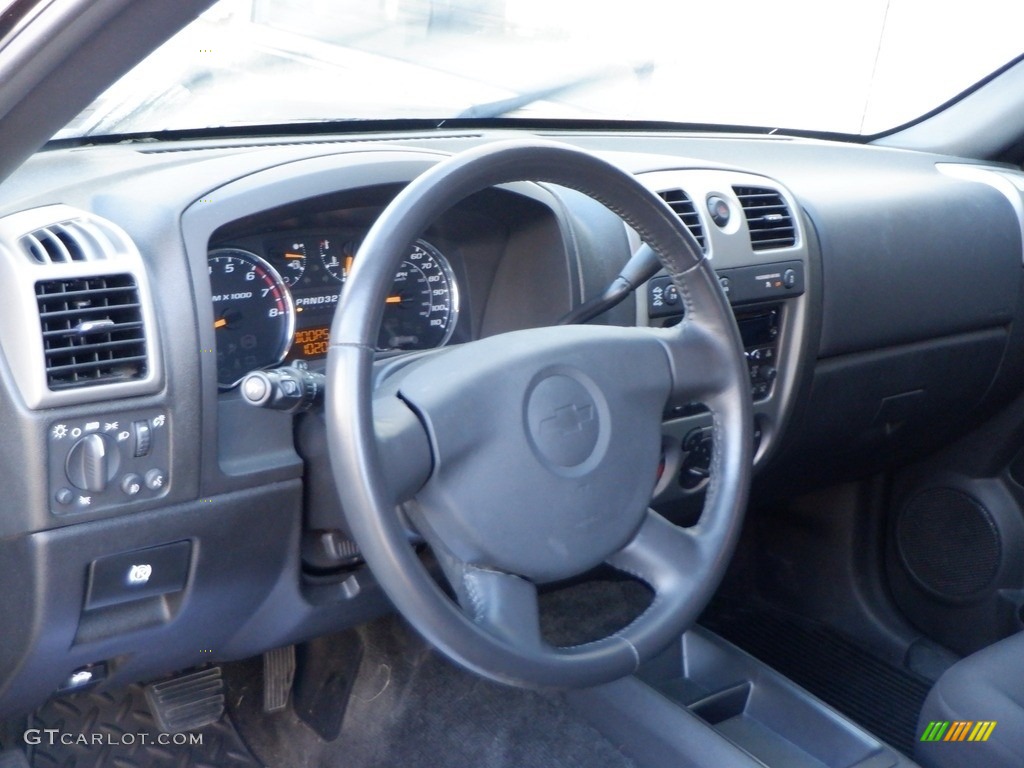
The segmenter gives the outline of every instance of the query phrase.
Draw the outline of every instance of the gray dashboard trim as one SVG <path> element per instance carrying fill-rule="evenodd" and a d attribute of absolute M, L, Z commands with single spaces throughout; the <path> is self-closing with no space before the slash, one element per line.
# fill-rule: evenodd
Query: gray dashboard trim
<path fill-rule="evenodd" d="M 1022 245 L 1021 256 L 1022 264 L 1024 264 L 1024 174 L 1018 171 L 1012 171 L 1002 168 L 993 168 L 969 164 L 940 162 L 935 165 L 939 171 L 951 177 L 987 184 L 1002 194 L 1012 206 L 1017 216 Z"/>

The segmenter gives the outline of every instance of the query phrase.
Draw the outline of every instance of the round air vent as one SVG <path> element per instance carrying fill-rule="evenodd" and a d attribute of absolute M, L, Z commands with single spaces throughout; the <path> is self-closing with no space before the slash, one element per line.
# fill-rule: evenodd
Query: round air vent
<path fill-rule="evenodd" d="M 998 529 L 988 509 L 975 498 L 953 488 L 932 488 L 915 495 L 901 510 L 897 525 L 897 546 L 903 565 L 911 577 L 926 590 L 945 600 L 962 601 L 982 597 L 994 581 L 1001 563 L 1001 542 Z"/>

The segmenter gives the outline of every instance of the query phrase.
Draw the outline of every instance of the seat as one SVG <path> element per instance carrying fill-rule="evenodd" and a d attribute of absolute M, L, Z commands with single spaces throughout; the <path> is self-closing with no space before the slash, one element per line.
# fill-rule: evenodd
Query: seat
<path fill-rule="evenodd" d="M 1019 633 L 972 654 L 954 665 L 942 675 L 928 695 L 920 715 L 915 753 L 915 760 L 927 768 L 952 768 L 985 766 L 989 768 L 1018 768 L 1024 764 L 1024 633 Z M 970 740 L 972 736 L 984 736 L 984 727 L 976 734 L 977 724 L 991 721 L 996 723 L 987 741 Z M 950 722 L 945 730 L 940 726 L 928 730 L 933 722 Z M 938 740 L 921 740 L 929 735 L 938 736 Z M 972 725 L 956 727 L 959 722 Z"/>

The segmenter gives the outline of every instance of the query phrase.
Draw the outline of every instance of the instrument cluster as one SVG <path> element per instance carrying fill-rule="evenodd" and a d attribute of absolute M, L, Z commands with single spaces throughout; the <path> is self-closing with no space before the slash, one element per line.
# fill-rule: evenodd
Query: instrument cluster
<path fill-rule="evenodd" d="M 328 351 L 330 325 L 338 299 L 354 262 L 363 232 L 318 230 L 281 233 L 212 248 L 207 257 L 213 304 L 219 386 L 234 387 L 248 372 L 298 360 L 311 361 L 323 358 Z M 451 339 L 459 318 L 459 288 L 449 259 L 430 242 L 419 238 L 411 245 L 397 271 L 387 298 L 377 344 L 381 351 L 423 350 L 442 346 Z"/>

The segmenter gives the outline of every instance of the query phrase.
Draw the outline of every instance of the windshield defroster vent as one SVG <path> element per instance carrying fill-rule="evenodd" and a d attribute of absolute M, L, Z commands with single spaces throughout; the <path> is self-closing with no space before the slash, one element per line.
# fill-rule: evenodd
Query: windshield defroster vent
<path fill-rule="evenodd" d="M 105 259 L 110 247 L 109 238 L 97 222 L 80 219 L 66 221 L 37 229 L 21 237 L 19 242 L 25 253 L 33 263 L 42 265 L 100 261 Z"/>
<path fill-rule="evenodd" d="M 734 186 L 733 190 L 739 200 L 744 212 L 750 234 L 752 250 L 756 251 L 790 247 L 794 246 L 796 241 L 794 225 L 792 215 L 781 194 L 776 190 L 770 188 L 747 186 Z"/>
<path fill-rule="evenodd" d="M 684 191 L 680 189 L 661 190 L 658 194 L 679 217 L 698 243 L 702 251 L 706 252 L 705 236 L 701 220 L 693 203 Z"/>
<path fill-rule="evenodd" d="M 147 371 L 147 349 L 142 311 L 136 279 L 128 273 L 94 277 L 40 281 L 36 283 L 36 297 L 42 333 L 47 385 L 53 391 L 106 383 L 134 381 L 145 378 Z"/>

